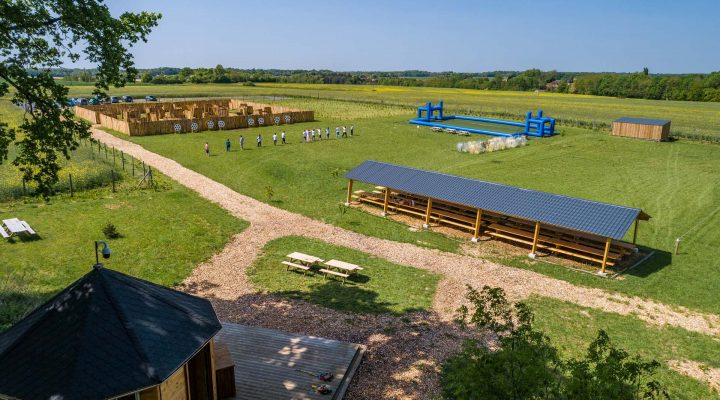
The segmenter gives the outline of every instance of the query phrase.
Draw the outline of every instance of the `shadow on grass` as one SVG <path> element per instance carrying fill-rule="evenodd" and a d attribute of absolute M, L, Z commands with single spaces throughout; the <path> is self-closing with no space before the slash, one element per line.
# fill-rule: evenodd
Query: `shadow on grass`
<path fill-rule="evenodd" d="M 667 251 L 649 248 L 641 248 L 641 252 L 647 253 L 654 252 L 654 254 L 648 259 L 636 266 L 624 272 L 623 274 L 644 278 L 649 276 L 672 264 L 672 253 Z"/>
<path fill-rule="evenodd" d="M 17 288 L 13 290 L 7 290 L 7 288 L 0 286 L 0 332 L 2 332 L 24 317 L 56 293 L 54 292 L 40 293 L 22 289 L 23 288 Z"/>

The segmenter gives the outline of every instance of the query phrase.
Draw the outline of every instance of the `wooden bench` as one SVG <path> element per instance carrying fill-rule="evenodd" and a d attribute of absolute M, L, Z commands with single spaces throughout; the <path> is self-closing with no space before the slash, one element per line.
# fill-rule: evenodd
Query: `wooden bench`
<path fill-rule="evenodd" d="M 321 269 L 318 271 L 324 274 L 324 278 L 326 279 L 328 275 L 338 276 L 336 277 L 342 278 L 341 285 L 344 285 L 345 280 L 349 277 L 349 274 L 347 274 L 327 269 Z"/>
<path fill-rule="evenodd" d="M 1 225 L 0 228 L 0 236 L 1 236 L 6 239 L 9 239 L 10 237 L 10 236 Z"/>
<path fill-rule="evenodd" d="M 302 270 L 304 275 L 309 271 L 311 270 L 310 267 L 298 264 L 288 261 L 282 261 L 282 264 L 286 266 L 286 271 L 289 271 L 291 268 L 299 270 Z"/>

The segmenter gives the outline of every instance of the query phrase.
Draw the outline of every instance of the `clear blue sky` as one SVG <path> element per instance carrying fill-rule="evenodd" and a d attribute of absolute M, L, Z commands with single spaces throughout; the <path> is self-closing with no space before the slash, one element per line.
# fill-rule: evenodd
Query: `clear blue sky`
<path fill-rule="evenodd" d="M 646 66 L 654 73 L 708 72 L 720 70 L 720 0 L 653 1 L 649 0 L 485 1 L 352 1 L 276 0 L 264 1 L 174 0 L 134 1 L 108 0 L 114 15 L 127 10 L 160 11 L 164 16 L 146 44 L 139 45 L 134 51 L 137 67 L 144 68 L 166 66 L 212 67 L 220 63 L 226 67 L 255 68 L 358 70 L 420 70 L 473 72 L 494 70 L 555 69 L 563 71 L 637 71 Z"/>

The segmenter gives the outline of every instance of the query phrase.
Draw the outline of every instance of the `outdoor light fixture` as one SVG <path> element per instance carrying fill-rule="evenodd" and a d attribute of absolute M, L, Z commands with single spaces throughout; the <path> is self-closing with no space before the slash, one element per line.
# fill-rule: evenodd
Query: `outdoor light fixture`
<path fill-rule="evenodd" d="M 100 251 L 104 259 L 109 259 L 111 255 L 111 250 L 106 241 L 96 241 L 94 242 L 95 246 L 96 264 L 93 266 L 96 268 L 102 268 L 103 264 L 99 262 L 98 245 L 103 243 L 103 247 Z"/>

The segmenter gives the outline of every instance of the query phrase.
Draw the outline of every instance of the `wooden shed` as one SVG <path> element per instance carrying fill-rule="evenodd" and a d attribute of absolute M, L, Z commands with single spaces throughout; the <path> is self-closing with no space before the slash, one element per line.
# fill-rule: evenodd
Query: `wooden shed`
<path fill-rule="evenodd" d="M 620 136 L 659 141 L 665 141 L 669 139 L 671 120 L 662 120 L 639 118 L 634 118 L 624 117 L 613 121 L 612 132 L 612 136 Z"/>
<path fill-rule="evenodd" d="M 182 400 L 187 399 L 208 400 L 234 396 L 234 391 L 218 396 L 217 356 L 213 339 L 222 327 L 209 301 L 148 282 L 97 265 L 93 270 L 75 282 L 0 335 L 0 399 L 47 399 Z"/>

